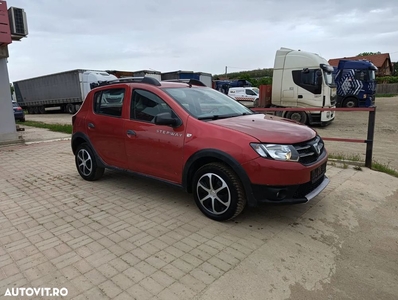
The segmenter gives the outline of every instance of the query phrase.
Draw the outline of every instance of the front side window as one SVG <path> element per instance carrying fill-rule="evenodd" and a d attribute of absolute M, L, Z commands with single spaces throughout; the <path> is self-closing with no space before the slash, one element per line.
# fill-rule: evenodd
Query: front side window
<path fill-rule="evenodd" d="M 254 96 L 258 96 L 257 95 L 254 91 L 250 89 L 246 89 L 246 95 Z"/>
<path fill-rule="evenodd" d="M 167 112 L 171 113 L 171 108 L 159 97 L 153 93 L 148 91 L 144 90 L 135 89 L 133 92 L 130 110 L 130 119 L 133 119 L 141 121 L 154 123 L 155 118 L 159 113 L 163 113 Z"/>
<path fill-rule="evenodd" d="M 292 71 L 293 80 L 295 84 L 310 92 L 314 94 L 321 94 L 322 90 L 322 71 L 319 69 L 306 69 L 304 70 L 296 70 Z"/>
<path fill-rule="evenodd" d="M 125 90 L 124 88 L 113 88 L 115 89 L 110 89 L 99 91 L 94 94 L 94 113 L 99 114 L 106 115 L 116 117 L 121 117 L 122 113 L 122 109 L 124 100 Z"/>

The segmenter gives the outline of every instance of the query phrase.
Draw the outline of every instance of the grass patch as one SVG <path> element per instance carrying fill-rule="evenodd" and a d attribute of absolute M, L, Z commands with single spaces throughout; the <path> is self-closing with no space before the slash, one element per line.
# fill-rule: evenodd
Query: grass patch
<path fill-rule="evenodd" d="M 398 178 L 398 171 L 395 170 L 389 167 L 388 165 L 376 162 L 373 162 L 372 165 L 372 169 L 376 171 L 382 172 L 393 176 Z"/>
<path fill-rule="evenodd" d="M 72 125 L 66 124 L 49 124 L 41 122 L 35 121 L 31 121 L 19 122 L 20 121 L 16 122 L 18 125 L 22 126 L 24 125 L 39 128 L 43 128 L 51 130 L 49 131 L 60 132 L 70 134 L 72 134 Z"/>
<path fill-rule="evenodd" d="M 361 162 L 363 161 L 360 156 L 356 154 L 347 156 L 348 155 L 338 153 L 336 154 L 329 154 L 329 158 L 339 160 L 344 160 L 357 162 Z"/>
<path fill-rule="evenodd" d="M 347 163 L 352 162 L 357 163 L 361 163 L 365 164 L 365 163 L 361 158 L 359 155 L 355 154 L 356 155 L 333 154 L 329 154 L 328 158 L 341 161 L 343 164 L 343 168 L 347 170 L 348 167 Z M 383 164 L 373 160 L 372 165 L 372 170 L 382 172 L 398 178 L 398 171 L 392 168 L 390 168 L 388 164 Z M 357 165 L 353 167 L 356 170 L 362 170 L 360 166 Z M 333 161 L 331 165 L 336 165 Z"/>
<path fill-rule="evenodd" d="M 376 99 L 380 97 L 381 98 L 386 98 L 398 96 L 398 94 L 376 94 Z"/>

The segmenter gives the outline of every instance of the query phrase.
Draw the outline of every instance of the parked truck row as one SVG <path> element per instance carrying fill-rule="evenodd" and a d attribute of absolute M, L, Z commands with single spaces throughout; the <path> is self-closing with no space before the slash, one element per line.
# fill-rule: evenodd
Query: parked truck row
<path fill-rule="evenodd" d="M 331 67 L 326 59 L 314 53 L 286 48 L 281 48 L 276 51 L 272 80 L 272 85 L 255 88 L 246 80 L 212 80 L 212 75 L 208 73 L 187 71 L 179 71 L 163 73 L 151 70 L 135 71 L 136 72 L 109 70 L 102 71 L 92 70 L 75 70 L 28 79 L 14 82 L 15 98 L 19 105 L 30 113 L 43 113 L 52 107 L 59 107 L 62 111 L 74 114 L 79 108 L 89 91 L 101 82 L 126 77 L 153 77 L 159 80 L 177 80 L 194 79 L 202 81 L 206 86 L 211 87 L 220 91 L 249 107 L 308 108 L 333 108 L 337 106 L 353 107 L 358 106 L 369 106 L 374 103 L 376 86 L 375 81 L 375 73 L 376 67 L 368 61 L 341 61 L 337 68 Z M 328 124 L 334 120 L 336 114 L 332 111 L 312 111 L 308 112 L 302 111 L 293 112 L 287 111 L 278 115 L 311 125 L 317 124 L 324 125 Z"/>

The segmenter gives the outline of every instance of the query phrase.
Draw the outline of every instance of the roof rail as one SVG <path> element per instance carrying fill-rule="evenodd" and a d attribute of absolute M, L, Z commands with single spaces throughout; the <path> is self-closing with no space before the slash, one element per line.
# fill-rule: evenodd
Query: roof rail
<path fill-rule="evenodd" d="M 97 83 L 91 83 L 90 85 L 91 89 L 96 88 L 94 87 L 104 86 L 112 84 L 122 83 L 137 82 L 144 83 L 157 86 L 161 86 L 160 82 L 156 79 L 152 77 L 123 77 L 117 79 L 106 81 L 100 81 Z"/>
<path fill-rule="evenodd" d="M 181 82 L 189 84 L 191 87 L 192 85 L 199 86 L 206 86 L 202 81 L 195 79 L 171 79 L 167 80 L 163 80 L 161 81 L 170 82 Z"/>

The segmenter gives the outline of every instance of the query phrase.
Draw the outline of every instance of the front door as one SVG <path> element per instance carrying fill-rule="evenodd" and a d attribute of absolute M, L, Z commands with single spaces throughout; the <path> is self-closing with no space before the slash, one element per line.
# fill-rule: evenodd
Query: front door
<path fill-rule="evenodd" d="M 159 178 L 168 181 L 176 183 L 181 183 L 183 147 L 185 135 L 185 128 L 184 124 L 176 128 L 154 124 L 154 119 L 157 114 L 172 111 L 165 101 L 153 93 L 143 89 L 133 90 L 130 108 L 130 120 L 126 120 L 124 130 L 125 128 L 126 151 L 130 170 Z"/>

